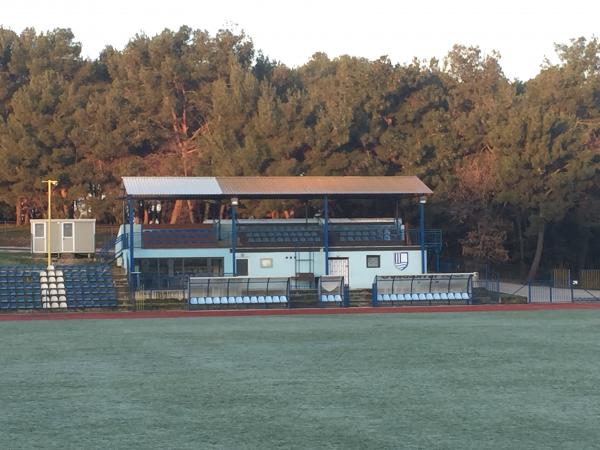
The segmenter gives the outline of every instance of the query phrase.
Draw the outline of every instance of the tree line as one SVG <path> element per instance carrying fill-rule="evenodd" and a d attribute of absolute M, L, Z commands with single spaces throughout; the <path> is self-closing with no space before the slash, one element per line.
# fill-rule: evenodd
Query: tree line
<path fill-rule="evenodd" d="M 347 55 L 333 59 L 319 52 L 303 65 L 293 69 L 263 55 L 244 34 L 223 29 L 214 35 L 184 26 L 176 31 L 166 30 L 155 36 L 135 35 L 122 51 L 107 46 L 96 60 L 81 57 L 81 46 L 68 28 L 41 33 L 29 28 L 19 34 L 0 27 L 0 216 L 22 223 L 42 215 L 45 207 L 42 180 L 51 177 L 59 180 L 56 215 L 92 214 L 101 221 L 121 220 L 120 177 L 126 175 L 417 175 L 435 191 L 428 209 L 428 223 L 446 230 L 447 254 L 485 261 L 528 263 L 533 277 L 541 261 L 580 267 L 594 263 L 594 255 L 600 248 L 599 217 L 600 159 L 600 41 L 582 38 L 556 46 L 557 63 L 543 62 L 538 75 L 529 81 L 510 80 L 503 74 L 498 53 L 485 54 L 477 47 L 454 46 L 443 60 L 415 61 L 393 65 L 387 57 L 371 60 Z M 199 205 L 181 202 L 165 206 L 171 221 L 193 221 Z"/>

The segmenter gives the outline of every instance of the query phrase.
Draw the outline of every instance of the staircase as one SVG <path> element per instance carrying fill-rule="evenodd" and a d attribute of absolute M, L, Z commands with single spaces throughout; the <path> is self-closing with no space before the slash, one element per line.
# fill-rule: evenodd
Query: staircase
<path fill-rule="evenodd" d="M 118 309 L 131 310 L 134 306 L 131 297 L 129 288 L 127 275 L 124 269 L 119 267 L 113 266 L 111 269 L 112 276 L 117 296 L 118 304 Z"/>

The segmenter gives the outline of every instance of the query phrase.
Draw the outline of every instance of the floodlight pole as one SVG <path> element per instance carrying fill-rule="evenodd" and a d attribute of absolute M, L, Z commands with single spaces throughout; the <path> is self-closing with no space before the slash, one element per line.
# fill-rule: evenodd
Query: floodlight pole
<path fill-rule="evenodd" d="M 56 180 L 43 180 L 43 183 L 47 183 L 48 199 L 47 222 L 46 242 L 47 246 L 47 267 L 49 270 L 52 264 L 51 255 L 51 248 L 52 250 L 51 243 L 51 198 L 52 186 L 56 186 L 59 182 Z"/>

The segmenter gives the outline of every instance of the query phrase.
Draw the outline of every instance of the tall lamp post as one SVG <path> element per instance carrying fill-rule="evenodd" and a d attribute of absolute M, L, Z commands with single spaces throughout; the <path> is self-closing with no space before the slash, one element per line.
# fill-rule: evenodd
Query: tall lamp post
<path fill-rule="evenodd" d="M 55 180 L 44 180 L 43 183 L 47 184 L 48 196 L 47 224 L 46 240 L 47 248 L 47 267 L 49 270 L 52 264 L 51 257 L 51 248 L 52 250 L 51 243 L 51 200 L 52 186 L 56 186 L 59 182 Z"/>

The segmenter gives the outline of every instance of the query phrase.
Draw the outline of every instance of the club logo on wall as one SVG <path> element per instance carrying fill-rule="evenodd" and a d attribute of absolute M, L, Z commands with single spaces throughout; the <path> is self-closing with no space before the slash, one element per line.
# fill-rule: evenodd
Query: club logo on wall
<path fill-rule="evenodd" d="M 408 258 L 408 252 L 395 252 L 394 255 L 394 264 L 397 269 L 401 270 L 401 271 L 406 269 L 407 268 L 409 259 Z"/>

